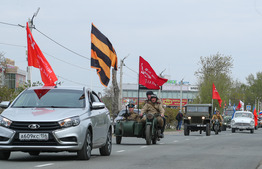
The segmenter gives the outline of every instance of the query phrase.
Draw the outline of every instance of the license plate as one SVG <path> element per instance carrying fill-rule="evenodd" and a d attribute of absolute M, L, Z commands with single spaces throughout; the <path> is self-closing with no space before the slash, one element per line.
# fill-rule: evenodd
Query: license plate
<path fill-rule="evenodd" d="M 49 136 L 48 133 L 19 133 L 19 139 L 22 140 L 48 140 Z"/>

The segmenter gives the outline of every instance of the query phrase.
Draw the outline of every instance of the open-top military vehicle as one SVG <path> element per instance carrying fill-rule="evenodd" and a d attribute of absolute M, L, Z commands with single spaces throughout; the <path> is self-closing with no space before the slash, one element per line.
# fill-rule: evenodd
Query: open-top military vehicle
<path fill-rule="evenodd" d="M 226 109 L 225 110 L 222 116 L 223 116 L 223 121 L 222 130 L 225 131 L 227 127 L 228 128 L 231 128 L 231 120 L 234 113 L 233 107 L 229 107 Z"/>
<path fill-rule="evenodd" d="M 126 109 L 126 113 L 122 115 L 126 118 L 116 121 L 114 129 L 114 134 L 116 137 L 116 144 L 121 144 L 122 138 L 123 137 L 132 137 L 143 138 L 146 140 L 146 144 L 149 145 L 152 143 L 153 144 L 157 144 L 155 143 L 161 139 L 159 137 L 160 131 L 157 127 L 157 119 L 154 114 L 148 113 L 146 116 L 146 122 L 144 125 L 142 122 L 138 122 L 133 120 L 128 120 L 128 118 L 127 118 L 129 115 L 128 111 Z"/>
<path fill-rule="evenodd" d="M 190 131 L 199 131 L 201 135 L 202 131 L 206 132 L 206 136 L 210 136 L 211 127 L 210 124 L 211 126 L 212 110 L 212 105 L 210 104 L 189 104 L 185 105 L 184 127 L 184 135 L 187 136 L 190 134 Z"/>

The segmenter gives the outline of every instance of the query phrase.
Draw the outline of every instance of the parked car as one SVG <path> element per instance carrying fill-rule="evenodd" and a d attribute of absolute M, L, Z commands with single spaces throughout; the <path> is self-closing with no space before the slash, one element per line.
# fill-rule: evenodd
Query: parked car
<path fill-rule="evenodd" d="M 255 128 L 254 119 L 253 113 L 248 111 L 236 111 L 234 115 L 232 120 L 231 121 L 231 125 L 232 133 L 235 133 L 236 130 L 240 130 L 241 131 L 246 130 L 250 130 L 251 133 L 254 133 Z"/>
<path fill-rule="evenodd" d="M 29 153 L 31 155 L 38 155 L 43 152 L 58 152 L 62 151 L 77 152 L 78 159 L 85 160 L 91 159 L 91 150 L 98 147 L 101 155 L 108 156 L 111 154 L 112 142 L 112 133 L 111 122 L 109 112 L 96 93 L 85 87 L 33 87 L 25 90 L 10 104 L 10 102 L 2 103 L 0 107 L 6 108 L 0 116 L 0 159 L 5 160 L 9 159 L 10 153 L 14 151 L 20 151 Z"/>

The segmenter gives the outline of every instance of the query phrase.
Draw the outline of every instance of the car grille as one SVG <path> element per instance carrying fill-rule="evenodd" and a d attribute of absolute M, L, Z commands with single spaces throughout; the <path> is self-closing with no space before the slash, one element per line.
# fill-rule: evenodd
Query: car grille
<path fill-rule="evenodd" d="M 58 144 L 52 133 L 52 131 L 56 130 L 61 128 L 59 124 L 56 122 L 12 122 L 10 129 L 12 129 L 16 131 L 14 138 L 10 144 L 13 145 L 19 145 L 38 146 L 54 146 L 58 145 Z M 49 139 L 47 140 L 20 140 L 19 137 L 19 133 L 48 133 L 49 137 Z M 40 126 L 38 129 L 30 129 L 28 126 L 32 124 L 36 124 Z"/>
<path fill-rule="evenodd" d="M 235 126 L 242 126 L 246 127 L 250 127 L 252 126 L 248 123 L 235 123 Z"/>
<path fill-rule="evenodd" d="M 27 130 L 31 131 L 48 130 L 54 130 L 59 129 L 61 128 L 59 124 L 56 122 L 12 122 L 10 128 L 10 129 L 17 130 Z M 28 126 L 32 124 L 36 124 L 40 125 L 40 128 L 36 129 L 30 129 Z"/>
<path fill-rule="evenodd" d="M 202 121 L 202 117 L 191 117 L 191 123 L 193 124 L 197 124 L 202 123 L 203 119 Z"/>

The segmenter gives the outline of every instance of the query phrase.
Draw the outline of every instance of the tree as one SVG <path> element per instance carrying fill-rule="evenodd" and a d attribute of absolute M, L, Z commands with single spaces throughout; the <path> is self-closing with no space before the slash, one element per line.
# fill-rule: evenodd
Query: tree
<path fill-rule="evenodd" d="M 199 63 L 200 67 L 195 73 L 198 79 L 199 93 L 199 94 L 195 102 L 198 103 L 204 104 L 205 103 L 211 103 L 212 97 L 212 84 L 214 83 L 219 94 L 222 100 L 224 101 L 229 99 L 231 87 L 232 85 L 231 70 L 233 66 L 233 60 L 231 56 L 225 56 L 219 53 L 218 53 L 214 55 L 210 55 L 209 57 L 202 57 L 201 55 Z M 214 107 L 219 107 L 219 106 L 218 102 L 214 102 Z"/>
<path fill-rule="evenodd" d="M 262 95 L 262 87 L 261 89 L 262 83 L 262 72 L 257 72 L 256 74 L 256 78 L 253 74 L 251 74 L 246 78 L 247 82 L 247 84 L 245 92 L 245 102 L 248 103 L 255 103 L 255 101 L 256 99 L 261 97 Z"/>

